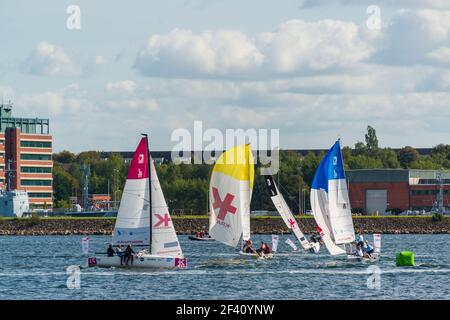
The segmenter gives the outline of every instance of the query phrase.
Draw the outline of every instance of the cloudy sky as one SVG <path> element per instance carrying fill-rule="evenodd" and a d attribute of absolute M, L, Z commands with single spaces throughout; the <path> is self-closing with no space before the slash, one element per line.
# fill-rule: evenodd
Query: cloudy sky
<path fill-rule="evenodd" d="M 362 139 L 368 124 L 376 127 L 381 145 L 395 147 L 407 145 L 426 147 L 450 141 L 450 2 L 443 0 L 345 0 L 253 0 L 91 1 L 41 1 L 1 0 L 0 5 L 0 94 L 4 101 L 13 100 L 15 116 L 50 118 L 55 150 L 132 150 L 136 144 L 138 132 L 150 131 L 153 150 L 165 150 L 174 147 L 169 137 L 175 128 L 193 129 L 193 120 L 202 120 L 204 128 L 280 128 L 280 143 L 283 148 L 327 148 L 340 136 L 346 146 Z M 80 29 L 67 29 L 67 8 L 74 4 L 80 7 Z M 374 11 L 367 12 L 368 5 L 379 5 L 381 21 L 378 25 Z"/>

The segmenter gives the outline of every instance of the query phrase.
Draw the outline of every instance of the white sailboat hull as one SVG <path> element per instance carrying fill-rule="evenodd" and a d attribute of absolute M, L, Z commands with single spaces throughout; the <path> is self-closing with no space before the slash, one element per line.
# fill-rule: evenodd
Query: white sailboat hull
<path fill-rule="evenodd" d="M 378 253 L 372 253 L 371 256 L 371 258 L 356 256 L 358 255 L 347 255 L 347 260 L 352 261 L 360 262 L 371 263 L 377 262 L 380 258 L 380 254 Z"/>
<path fill-rule="evenodd" d="M 179 258 L 164 256 L 146 254 L 144 255 L 134 256 L 133 263 L 129 262 L 127 266 L 124 261 L 121 265 L 121 258 L 118 256 L 109 257 L 105 255 L 99 255 L 88 259 L 88 263 L 89 267 L 103 267 L 134 268 L 178 268 L 182 269 L 186 268 L 187 264 L 187 258 Z"/>

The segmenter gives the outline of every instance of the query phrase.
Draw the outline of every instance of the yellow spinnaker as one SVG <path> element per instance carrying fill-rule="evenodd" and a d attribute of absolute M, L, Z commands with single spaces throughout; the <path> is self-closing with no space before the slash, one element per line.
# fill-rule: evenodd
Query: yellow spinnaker
<path fill-rule="evenodd" d="M 252 152 L 249 144 L 245 144 L 238 146 L 234 147 L 224 152 L 217 160 L 215 166 L 214 164 L 213 173 L 218 172 L 232 177 L 238 180 L 245 181 L 249 181 L 251 190 L 253 189 L 254 179 L 254 160 Z"/>

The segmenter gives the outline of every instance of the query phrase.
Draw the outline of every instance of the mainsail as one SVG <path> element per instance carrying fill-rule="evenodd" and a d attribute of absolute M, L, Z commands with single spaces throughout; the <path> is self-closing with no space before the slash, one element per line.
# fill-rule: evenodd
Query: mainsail
<path fill-rule="evenodd" d="M 351 213 L 347 187 L 339 139 L 329 151 L 321 162 L 315 174 L 311 189 L 311 205 L 314 217 L 322 236 L 322 239 L 331 255 L 347 253 L 345 250 L 337 245 L 353 242 L 355 238 L 354 229 Z"/>
<path fill-rule="evenodd" d="M 281 193 L 280 193 L 278 188 L 271 175 L 267 175 L 265 178 L 266 184 L 270 193 L 271 199 L 287 227 L 293 232 L 304 249 L 307 250 L 311 248 L 311 244 L 310 243 L 300 229 L 297 222 L 294 217 L 290 209 Z"/>
<path fill-rule="evenodd" d="M 250 239 L 250 205 L 254 179 L 254 161 L 250 146 L 245 144 L 233 148 L 223 153 L 217 160 L 212 172 L 210 183 L 209 196 L 210 214 L 209 233 L 214 239 L 230 246 L 236 246 L 239 242 L 241 235 L 244 240 Z"/>
<path fill-rule="evenodd" d="M 153 162 L 149 154 L 148 143 L 148 137 L 143 137 L 138 145 L 130 166 L 118 213 L 113 236 L 113 245 L 126 245 L 130 244 L 135 245 L 150 246 L 151 254 L 178 257 L 183 257 L 182 251 L 175 231 Z"/>
<path fill-rule="evenodd" d="M 150 245 L 150 227 L 149 186 L 148 147 L 147 138 L 143 137 L 136 150 L 132 160 L 123 192 L 114 230 L 113 241 L 114 245 Z"/>

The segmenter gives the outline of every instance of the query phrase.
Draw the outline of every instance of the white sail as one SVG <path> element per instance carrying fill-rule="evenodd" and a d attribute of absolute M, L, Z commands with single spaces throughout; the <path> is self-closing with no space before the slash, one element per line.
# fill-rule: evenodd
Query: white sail
<path fill-rule="evenodd" d="M 373 237 L 374 238 L 373 242 L 374 252 L 376 253 L 380 253 L 381 251 L 381 234 L 374 234 Z"/>
<path fill-rule="evenodd" d="M 166 203 L 152 159 L 150 159 L 151 187 L 152 223 L 152 241 L 151 254 L 178 257 L 184 257 L 170 216 L 168 207 Z"/>
<path fill-rule="evenodd" d="M 311 248 L 311 244 L 306 238 L 299 227 L 297 222 L 295 218 L 285 200 L 274 181 L 272 176 L 268 175 L 269 176 L 265 176 L 266 184 L 270 193 L 271 199 L 281 217 L 288 228 L 293 232 L 304 249 L 307 250 Z"/>
<path fill-rule="evenodd" d="M 126 183 L 124 188 L 113 234 L 113 245 L 149 245 L 150 241 L 150 224 L 148 174 L 148 148 L 146 138 L 142 138 L 133 157 L 128 174 Z"/>
<path fill-rule="evenodd" d="M 223 153 L 216 162 L 211 175 L 209 195 L 210 215 L 209 234 L 216 240 L 228 245 L 236 247 L 242 234 L 244 240 L 250 239 L 250 204 L 254 178 L 254 166 L 253 157 L 249 145 L 242 145 L 233 148 Z"/>
<path fill-rule="evenodd" d="M 315 174 L 311 189 L 311 205 L 315 219 L 324 242 L 328 250 L 332 255 L 345 253 L 347 251 L 336 245 L 353 242 L 355 238 L 354 230 L 349 201 L 341 150 L 339 141 L 337 141 L 321 162 Z"/>

